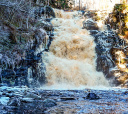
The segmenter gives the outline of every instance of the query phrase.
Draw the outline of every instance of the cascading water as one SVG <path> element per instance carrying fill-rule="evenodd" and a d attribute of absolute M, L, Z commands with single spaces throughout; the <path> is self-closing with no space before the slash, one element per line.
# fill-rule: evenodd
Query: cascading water
<path fill-rule="evenodd" d="M 96 57 L 95 48 L 94 37 L 90 36 L 88 31 L 84 29 L 82 29 L 84 19 L 80 12 L 63 12 L 65 11 L 55 9 L 56 17 L 58 18 L 53 19 L 51 23 L 53 24 L 54 28 L 54 40 L 53 40 L 49 49 L 49 52 L 45 52 L 42 58 L 46 66 L 46 74 L 47 84 L 42 88 L 51 89 L 67 89 L 82 88 L 89 87 L 104 86 L 108 87 L 109 85 L 103 74 L 104 73 L 98 72 L 96 70 Z"/>

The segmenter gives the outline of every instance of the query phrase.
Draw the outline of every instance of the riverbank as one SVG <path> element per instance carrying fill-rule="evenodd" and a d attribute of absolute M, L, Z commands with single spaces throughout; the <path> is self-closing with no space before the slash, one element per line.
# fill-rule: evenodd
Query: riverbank
<path fill-rule="evenodd" d="M 50 114 L 68 114 L 75 113 L 73 114 L 90 113 L 113 113 L 111 114 L 120 113 L 127 113 L 128 111 L 128 89 L 121 89 L 111 88 L 104 90 L 87 89 L 81 90 L 44 90 L 36 88 L 37 89 L 28 88 L 24 86 L 20 87 L 13 87 L 1 86 L 0 89 L 0 97 L 1 95 L 0 102 L 0 113 L 3 114 L 3 113 L 10 114 L 8 113 L 14 114 L 16 113 L 21 114 L 25 113 L 30 114 L 36 114 L 34 113 L 41 114 L 45 113 Z M 90 94 L 88 93 L 92 93 L 92 96 L 86 97 Z"/>

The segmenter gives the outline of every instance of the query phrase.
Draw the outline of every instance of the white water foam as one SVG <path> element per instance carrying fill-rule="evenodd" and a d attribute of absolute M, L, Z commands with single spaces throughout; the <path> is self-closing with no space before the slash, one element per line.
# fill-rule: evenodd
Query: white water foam
<path fill-rule="evenodd" d="M 56 18 L 52 20 L 52 23 L 54 27 L 54 31 L 55 37 L 50 47 L 50 52 L 45 53 L 43 57 L 42 58 L 46 66 L 46 72 L 47 84 L 41 88 L 48 89 L 76 89 L 84 89 L 85 87 L 89 88 L 93 87 L 100 87 L 98 88 L 105 87 L 109 87 L 108 81 L 105 78 L 102 72 L 97 72 L 96 69 L 96 57 L 95 48 L 94 37 L 90 36 L 88 31 L 82 28 L 84 19 L 80 13 L 76 12 L 63 12 L 65 11 L 55 9 L 56 14 Z"/>

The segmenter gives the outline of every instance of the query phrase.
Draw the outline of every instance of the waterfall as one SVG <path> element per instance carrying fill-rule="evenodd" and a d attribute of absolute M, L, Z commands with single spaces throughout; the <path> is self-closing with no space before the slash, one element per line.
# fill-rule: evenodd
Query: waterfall
<path fill-rule="evenodd" d="M 49 49 L 49 52 L 45 52 L 42 57 L 44 64 L 45 62 L 46 68 L 46 74 L 47 84 L 41 88 L 48 89 L 48 88 L 53 89 L 71 89 L 78 88 L 93 87 L 102 86 L 109 87 L 108 81 L 105 78 L 102 72 L 97 72 L 96 69 L 96 59 L 95 46 L 94 39 L 90 34 L 88 30 L 82 29 L 83 23 L 81 23 L 85 20 L 81 13 L 81 12 L 74 11 L 76 12 L 64 12 L 63 10 L 59 10 L 55 9 L 56 17 L 50 22 L 53 24 L 54 28 L 54 38 Z"/>

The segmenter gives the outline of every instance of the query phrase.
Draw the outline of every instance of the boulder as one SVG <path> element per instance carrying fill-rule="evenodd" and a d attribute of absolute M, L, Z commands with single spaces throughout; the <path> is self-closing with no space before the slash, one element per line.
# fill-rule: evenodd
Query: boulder
<path fill-rule="evenodd" d="M 94 93 L 89 93 L 86 97 L 86 99 L 92 100 L 96 100 L 101 98 Z"/>
<path fill-rule="evenodd" d="M 27 93 L 27 95 L 25 95 L 25 97 L 30 98 L 37 99 L 41 99 L 41 96 L 38 95 L 33 93 Z"/>
<path fill-rule="evenodd" d="M 57 104 L 54 100 L 50 99 L 47 99 L 43 101 L 43 106 L 46 107 L 52 107 L 57 105 Z"/>
<path fill-rule="evenodd" d="M 22 97 L 21 102 L 28 103 L 32 103 L 33 102 L 33 98 L 23 98 Z"/>
<path fill-rule="evenodd" d="M 12 98 L 14 99 L 10 99 L 10 101 L 8 103 L 9 106 L 19 106 L 20 104 L 20 99 L 16 98 Z"/>
<path fill-rule="evenodd" d="M 88 19 L 84 21 L 83 24 L 83 29 L 92 30 L 99 30 L 99 29 L 96 22 L 91 19 Z"/>

